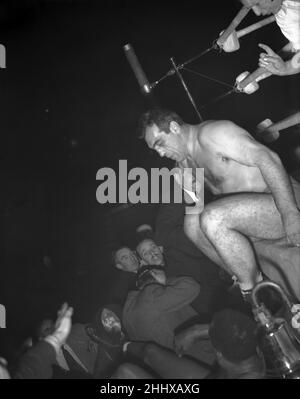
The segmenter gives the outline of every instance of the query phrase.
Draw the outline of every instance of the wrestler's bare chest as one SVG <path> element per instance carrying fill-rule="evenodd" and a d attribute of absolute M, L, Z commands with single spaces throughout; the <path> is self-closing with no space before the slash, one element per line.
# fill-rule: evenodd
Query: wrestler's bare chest
<path fill-rule="evenodd" d="M 187 159 L 187 165 L 193 168 L 197 167 L 200 168 L 204 168 L 204 174 L 205 184 L 212 193 L 216 195 L 240 192 L 266 192 L 268 189 L 259 169 L 256 167 L 250 167 L 239 163 L 233 160 L 224 157 L 219 154 L 214 154 L 207 152 L 202 152 L 196 155 L 195 160 Z"/>

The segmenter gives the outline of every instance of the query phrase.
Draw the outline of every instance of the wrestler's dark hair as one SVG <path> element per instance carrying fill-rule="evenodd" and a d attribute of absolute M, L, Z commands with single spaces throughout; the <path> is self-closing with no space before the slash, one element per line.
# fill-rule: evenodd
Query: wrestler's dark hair
<path fill-rule="evenodd" d="M 139 131 L 140 133 L 139 138 L 144 139 L 145 135 L 146 129 L 154 124 L 156 124 L 160 130 L 166 133 L 170 133 L 170 122 L 173 121 L 177 122 L 179 125 L 183 125 L 184 123 L 181 117 L 176 113 L 172 111 L 164 109 L 158 108 L 153 109 L 149 110 L 143 114 L 140 118 L 139 123 Z"/>

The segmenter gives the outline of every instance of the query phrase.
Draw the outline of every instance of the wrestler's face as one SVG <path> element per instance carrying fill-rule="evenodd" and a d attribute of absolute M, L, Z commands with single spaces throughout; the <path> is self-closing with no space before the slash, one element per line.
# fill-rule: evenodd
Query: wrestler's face
<path fill-rule="evenodd" d="M 170 134 L 160 130 L 156 124 L 154 124 L 151 126 L 147 127 L 145 135 L 145 140 L 149 148 L 153 149 L 162 157 L 166 157 L 175 161 L 180 162 L 184 160 L 187 156 L 186 145 L 181 133 L 181 128 L 174 120 L 170 124 Z"/>
<path fill-rule="evenodd" d="M 264 15 L 275 14 L 280 10 L 281 6 L 283 0 L 241 0 L 244 5 L 252 7 L 252 9 L 256 15 Z"/>
<path fill-rule="evenodd" d="M 144 239 L 137 247 L 137 251 L 139 255 L 144 262 L 149 265 L 163 266 L 164 264 L 164 259 L 161 248 L 158 246 L 156 244 L 153 240 L 149 239 Z"/>
<path fill-rule="evenodd" d="M 139 262 L 137 257 L 135 253 L 130 249 L 126 247 L 123 247 L 118 250 L 115 255 L 115 263 L 117 268 L 124 271 L 136 273 L 139 267 Z"/>

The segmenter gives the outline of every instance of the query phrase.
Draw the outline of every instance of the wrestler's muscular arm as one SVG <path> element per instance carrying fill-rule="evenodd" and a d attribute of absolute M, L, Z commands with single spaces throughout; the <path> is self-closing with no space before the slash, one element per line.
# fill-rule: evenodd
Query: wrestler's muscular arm
<path fill-rule="evenodd" d="M 289 178 L 281 162 L 279 156 L 263 145 L 254 140 L 250 134 L 246 131 L 232 122 L 228 121 L 216 121 L 209 124 L 198 139 L 201 147 L 206 148 L 217 156 L 222 156 L 251 167 L 258 167 L 274 198 L 277 208 L 280 213 L 288 241 L 294 245 L 300 245 L 300 214 L 297 207 Z"/>

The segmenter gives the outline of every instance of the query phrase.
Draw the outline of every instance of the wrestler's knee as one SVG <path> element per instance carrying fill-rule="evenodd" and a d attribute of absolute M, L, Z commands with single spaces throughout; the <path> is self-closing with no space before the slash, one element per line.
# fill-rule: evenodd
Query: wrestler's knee
<path fill-rule="evenodd" d="M 184 227 L 183 225 L 185 235 L 193 242 L 197 242 L 198 234 L 200 228 L 199 215 L 186 215 L 184 219 Z"/>
<path fill-rule="evenodd" d="M 220 227 L 225 225 L 226 221 L 226 217 L 224 212 L 225 211 L 219 208 L 221 207 L 215 207 L 212 205 L 205 207 L 205 208 L 200 217 L 200 227 L 203 232 L 208 236 L 214 235 L 218 230 L 219 232 Z"/>

